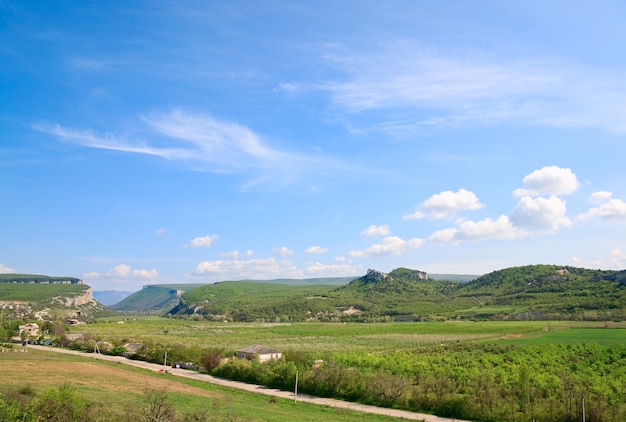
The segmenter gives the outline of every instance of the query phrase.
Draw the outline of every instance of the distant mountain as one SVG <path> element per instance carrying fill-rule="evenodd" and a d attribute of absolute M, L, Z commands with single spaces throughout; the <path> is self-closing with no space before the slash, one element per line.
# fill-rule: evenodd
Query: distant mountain
<path fill-rule="evenodd" d="M 164 313 L 171 309 L 179 303 L 181 295 L 185 292 L 203 285 L 201 284 L 168 284 L 166 285 L 148 285 L 138 292 L 133 293 L 114 305 L 108 307 L 112 310 L 125 312 L 156 313 Z"/>
<path fill-rule="evenodd" d="M 93 296 L 96 300 L 106 306 L 114 305 L 121 301 L 127 297 L 133 294 L 134 292 L 119 291 L 109 290 L 104 291 L 94 291 Z"/>

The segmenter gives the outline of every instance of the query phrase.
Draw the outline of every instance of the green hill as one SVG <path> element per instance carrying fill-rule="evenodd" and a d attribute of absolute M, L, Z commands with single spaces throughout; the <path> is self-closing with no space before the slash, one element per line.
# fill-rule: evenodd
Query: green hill
<path fill-rule="evenodd" d="M 595 270 L 566 266 L 544 265 L 532 265 L 528 266 L 508 268 L 490 273 L 476 279 L 466 285 L 458 292 L 457 296 L 479 298 L 482 305 L 486 307 L 512 307 L 521 312 L 533 312 L 543 318 L 598 318 L 602 315 L 606 318 L 622 318 L 626 304 L 626 291 L 623 272 Z"/>
<path fill-rule="evenodd" d="M 70 277 L 61 277 L 41 275 L 17 274 L 0 274 L 0 303 L 18 304 L 25 309 L 32 311 L 47 309 L 61 310 L 78 315 L 78 310 L 82 316 L 101 315 L 105 310 L 104 306 L 93 299 L 91 287 L 83 284 L 81 279 Z M 1 308 L 6 308 L 5 304 Z"/>
<path fill-rule="evenodd" d="M 500 270 L 463 283 L 456 280 L 434 279 L 422 272 L 405 268 L 398 268 L 387 274 L 371 269 L 366 275 L 341 286 L 314 284 L 297 285 L 247 281 L 231 281 L 212 284 L 193 289 L 181 296 L 180 304 L 169 312 L 173 315 L 195 315 L 207 318 L 246 321 L 292 321 L 315 320 L 355 321 L 468 318 L 489 319 L 626 319 L 626 272 L 606 271 L 548 265 L 534 265 Z"/>
<path fill-rule="evenodd" d="M 132 294 L 116 304 L 109 306 L 109 309 L 117 311 L 128 312 L 153 313 L 163 313 L 173 308 L 179 303 L 181 295 L 185 292 L 200 286 L 200 284 L 168 284 L 166 285 L 147 285 L 141 290 Z"/>

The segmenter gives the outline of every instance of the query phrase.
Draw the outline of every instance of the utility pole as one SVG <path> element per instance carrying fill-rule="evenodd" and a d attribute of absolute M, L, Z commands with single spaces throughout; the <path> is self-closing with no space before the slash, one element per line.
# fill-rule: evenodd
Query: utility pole
<path fill-rule="evenodd" d="M 296 370 L 295 381 L 294 399 L 294 403 L 297 403 L 297 399 L 298 385 L 298 369 Z"/>

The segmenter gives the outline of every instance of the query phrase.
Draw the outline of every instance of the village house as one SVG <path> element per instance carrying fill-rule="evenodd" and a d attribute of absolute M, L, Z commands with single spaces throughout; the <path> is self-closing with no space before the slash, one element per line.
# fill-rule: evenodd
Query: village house
<path fill-rule="evenodd" d="M 38 337 L 40 334 L 40 328 L 38 324 L 34 323 L 27 323 L 29 324 L 21 325 L 19 327 L 19 336 L 22 337 L 22 332 L 27 337 Z"/>
<path fill-rule="evenodd" d="M 271 348 L 267 346 L 259 345 L 254 345 L 236 351 L 237 358 L 250 360 L 257 359 L 261 362 L 265 362 L 269 361 L 273 359 L 280 359 L 282 355 L 280 351 Z"/>

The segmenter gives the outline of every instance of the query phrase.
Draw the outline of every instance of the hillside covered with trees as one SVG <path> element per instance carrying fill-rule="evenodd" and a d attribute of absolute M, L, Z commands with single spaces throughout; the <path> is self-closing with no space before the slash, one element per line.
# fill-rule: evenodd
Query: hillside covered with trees
<path fill-rule="evenodd" d="M 343 286 L 315 285 L 296 286 L 267 283 L 229 281 L 195 288 L 182 295 L 180 303 L 168 313 L 174 316 L 243 321 L 302 321 L 309 320 L 332 321 L 430 320 L 445 319 L 559 319 L 613 320 L 626 318 L 626 271 L 619 272 L 550 265 L 531 265 L 495 271 L 465 283 L 453 280 L 432 279 L 424 272 L 399 267 L 388 274 L 373 270 Z"/>

